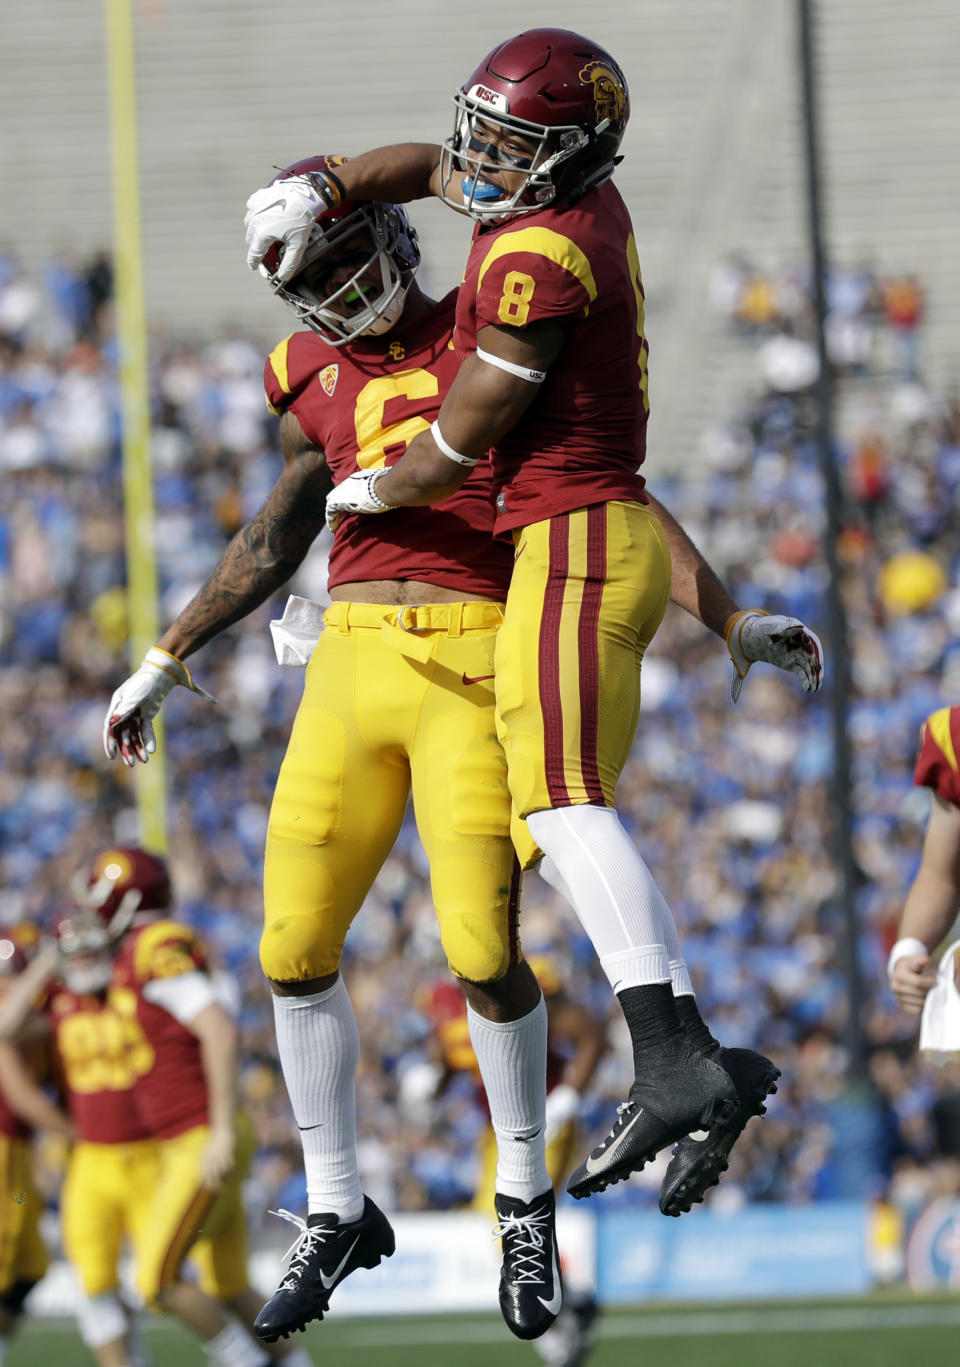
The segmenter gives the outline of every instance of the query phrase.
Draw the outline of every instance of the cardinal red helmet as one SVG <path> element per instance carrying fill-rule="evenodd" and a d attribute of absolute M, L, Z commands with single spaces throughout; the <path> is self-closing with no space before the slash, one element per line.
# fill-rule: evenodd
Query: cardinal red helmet
<path fill-rule="evenodd" d="M 379 335 L 392 329 L 402 314 L 406 293 L 421 262 L 417 234 L 401 205 L 345 200 L 335 208 L 319 214 L 297 274 L 288 282 L 281 281 L 276 274 L 282 260 L 283 244 L 275 243 L 266 254 L 261 270 L 277 295 L 296 313 L 299 319 L 332 346 L 340 346 L 362 336 Z M 284 169 L 273 181 L 319 172 L 335 172 L 347 158 L 322 155 L 304 159 Z M 344 279 L 344 267 L 350 270 Z"/>
<path fill-rule="evenodd" d="M 88 867 L 79 874 L 73 888 L 75 899 L 83 912 L 92 913 L 108 929 L 110 940 L 116 940 L 126 932 L 135 914 L 145 911 L 162 911 L 170 907 L 172 896 L 168 869 L 164 860 L 138 847 L 118 847 L 106 848 L 95 856 Z"/>
<path fill-rule="evenodd" d="M 623 73 L 610 54 L 590 39 L 563 29 L 534 29 L 507 40 L 488 54 L 453 98 L 456 109 L 453 135 L 444 143 L 441 162 L 442 194 L 446 202 L 482 222 L 501 221 L 519 214 L 536 212 L 558 199 L 573 200 L 611 176 L 629 116 L 629 94 Z M 520 188 L 510 194 L 485 177 L 508 170 L 526 173 Z M 456 176 L 462 193 L 447 193 Z M 521 138 L 522 148 L 510 143 Z"/>

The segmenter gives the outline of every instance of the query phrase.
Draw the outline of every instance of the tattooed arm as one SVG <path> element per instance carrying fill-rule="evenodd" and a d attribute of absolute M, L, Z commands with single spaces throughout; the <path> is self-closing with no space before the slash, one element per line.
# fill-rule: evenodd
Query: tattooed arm
<path fill-rule="evenodd" d="M 325 520 L 325 497 L 332 483 L 322 451 L 310 443 L 295 416 L 287 411 L 281 420 L 280 436 L 285 468 L 262 508 L 236 535 L 205 583 L 157 643 L 159 647 L 182 661 L 227 627 L 247 616 L 290 578 L 300 566 Z"/>

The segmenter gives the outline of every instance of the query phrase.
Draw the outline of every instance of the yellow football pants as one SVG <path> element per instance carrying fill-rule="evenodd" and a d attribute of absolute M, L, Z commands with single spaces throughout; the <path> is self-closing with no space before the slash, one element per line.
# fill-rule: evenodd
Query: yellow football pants
<path fill-rule="evenodd" d="M 157 1145 L 151 1140 L 111 1144 L 80 1142 L 71 1153 L 61 1199 L 61 1228 L 64 1251 L 88 1296 L 95 1297 L 118 1287 L 117 1264 L 127 1239 L 136 1251 L 144 1229 L 149 1220 L 151 1203 L 159 1171 Z"/>
<path fill-rule="evenodd" d="M 248 1288 L 246 1231 L 241 1190 L 255 1146 L 249 1119 L 241 1114 L 237 1124 L 237 1162 L 219 1191 L 212 1191 L 201 1184 L 200 1163 L 209 1135 L 209 1126 L 197 1126 L 173 1138 L 157 1141 L 159 1172 L 152 1190 L 147 1217 L 139 1243 L 136 1274 L 137 1288 L 146 1305 L 155 1306 L 162 1291 L 178 1279 L 183 1262 L 188 1256 L 197 1271 L 199 1288 L 216 1299 L 229 1300 Z"/>
<path fill-rule="evenodd" d="M 29 1140 L 0 1135 L 0 1294 L 7 1292 L 18 1282 L 37 1282 L 43 1277 L 48 1265 L 47 1253 L 39 1232 L 40 1203 L 31 1173 L 31 1148 Z"/>
<path fill-rule="evenodd" d="M 266 976 L 278 982 L 302 981 L 330 974 L 338 968 L 346 934 L 398 835 L 409 795 L 430 869 L 431 887 L 445 953 L 454 974 L 472 981 L 498 980 L 518 958 L 516 922 L 519 872 L 510 838 L 511 812 L 504 755 L 496 735 L 493 682 L 495 644 L 503 609 L 493 602 L 471 601 L 413 607 L 334 603 L 325 613 L 325 628 L 308 665 L 304 693 L 274 794 L 266 843 L 264 887 L 265 923 L 259 956 Z"/>
<path fill-rule="evenodd" d="M 630 751 L 639 715 L 641 660 L 664 615 L 671 590 L 670 556 L 660 521 L 644 504 L 609 501 L 525 527 L 516 535 L 516 558 L 504 616 L 495 651 L 497 726 L 507 758 L 509 786 L 519 818 L 538 810 L 580 804 L 613 806 L 616 785 Z"/>

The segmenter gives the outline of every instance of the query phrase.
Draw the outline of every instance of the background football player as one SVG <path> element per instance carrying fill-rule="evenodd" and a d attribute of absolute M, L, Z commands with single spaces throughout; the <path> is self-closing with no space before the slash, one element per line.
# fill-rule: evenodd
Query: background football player
<path fill-rule="evenodd" d="M 920 1014 L 928 993 L 937 981 L 931 958 L 953 926 L 960 906 L 960 710 L 960 706 L 939 708 L 925 721 L 914 777 L 914 784 L 932 789 L 933 803 L 926 831 L 920 866 L 907 894 L 895 943 L 888 958 L 888 978 L 901 1008 L 912 1014 Z"/>
<path fill-rule="evenodd" d="M 49 1262 L 39 1227 L 42 1204 L 32 1174 L 31 1136 L 34 1129 L 46 1129 L 70 1143 L 74 1131 L 66 1114 L 49 1098 L 42 1086 L 46 1071 L 42 1057 L 31 1042 L 23 1051 L 11 1041 L 0 1039 L 0 1367 L 6 1355 L 8 1342 L 21 1315 L 25 1298 L 45 1273 Z M 24 941 L 15 927 L 0 940 L 0 1008 L 13 979 L 25 969 L 35 939 Z"/>
<path fill-rule="evenodd" d="M 190 930 L 166 918 L 172 894 L 165 862 L 136 847 L 112 847 L 100 853 L 77 880 L 77 904 L 57 928 L 58 954 L 41 957 L 18 981 L 0 1010 L 0 1033 L 9 1034 L 25 1018 L 42 984 L 73 1120 L 81 1140 L 72 1153 L 63 1197 L 63 1245 L 82 1282 L 80 1331 L 104 1367 L 138 1367 L 137 1350 L 131 1347 L 131 1317 L 118 1289 L 117 1262 L 125 1236 L 134 1248 L 137 1290 L 147 1307 L 172 1312 L 201 1338 L 210 1361 L 223 1367 L 261 1367 L 274 1356 L 292 1367 L 307 1367 L 309 1358 L 284 1346 L 265 1350 L 241 1325 L 252 1324 L 260 1299 L 249 1286 L 240 1186 L 250 1146 L 235 1114 L 236 1031 L 205 971 L 204 950 Z M 182 1279 L 183 1262 L 189 1256 L 199 1277 L 196 1286 Z"/>
<path fill-rule="evenodd" d="M 280 273 L 294 272 L 309 218 L 353 194 L 406 201 L 433 193 L 477 222 L 458 302 L 455 341 L 462 364 L 436 419 L 389 468 L 363 470 L 349 477 L 327 500 L 332 524 L 347 512 L 381 513 L 385 537 L 397 510 L 447 499 L 493 446 L 499 531 L 514 538 L 515 564 L 496 655 L 497 727 L 507 755 L 509 784 L 516 810 L 544 855 L 540 871 L 575 906 L 625 1015 L 634 1047 L 636 1081 L 609 1134 L 574 1174 L 568 1190 L 584 1197 L 640 1169 L 662 1147 L 681 1140 L 661 1189 L 661 1210 L 679 1215 L 715 1181 L 737 1136 L 774 1086 L 779 1070 L 754 1050 L 722 1051 L 699 1015 L 670 909 L 617 816 L 614 789 L 631 746 L 639 710 L 640 665 L 670 597 L 670 552 L 636 469 L 644 454 L 648 406 L 642 282 L 629 214 L 611 180 L 630 110 L 626 81 L 612 56 L 590 40 L 564 30 L 540 28 L 495 47 L 455 95 L 455 130 L 443 147 L 407 143 L 364 154 L 332 173 L 300 178 L 286 197 L 260 190 L 247 203 L 248 264 L 255 267 L 280 239 L 288 244 Z M 819 687 L 823 662 L 819 641 L 794 619 L 747 612 L 710 625 L 725 632 L 737 670 L 734 694 L 752 660 L 764 659 L 796 671 L 807 691 Z"/>

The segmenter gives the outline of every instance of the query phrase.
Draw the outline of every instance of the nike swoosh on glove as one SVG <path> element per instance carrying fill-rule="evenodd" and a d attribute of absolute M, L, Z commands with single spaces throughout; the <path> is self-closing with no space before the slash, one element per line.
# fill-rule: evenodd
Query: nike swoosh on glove
<path fill-rule="evenodd" d="M 194 683 L 190 672 L 181 660 L 158 647 L 150 647 L 139 668 L 113 694 L 105 717 L 102 734 L 104 749 L 108 759 L 113 759 L 119 754 L 127 767 L 133 767 L 135 760 L 145 763 L 156 750 L 156 740 L 153 722 L 167 693 L 177 684 L 181 684 L 210 702 L 216 701 L 211 695 Z"/>
<path fill-rule="evenodd" d="M 372 470 L 356 471 L 331 490 L 326 499 L 326 523 L 331 532 L 335 532 L 343 513 L 378 513 L 391 510 L 392 505 L 386 503 L 376 494 L 375 487 L 378 480 L 388 472 L 386 466 Z"/>
<path fill-rule="evenodd" d="M 820 689 L 823 675 L 823 650 L 819 638 L 798 619 L 786 616 L 767 614 L 759 610 L 745 610 L 731 615 L 724 627 L 724 634 L 734 667 L 731 692 L 734 703 L 738 700 L 744 680 L 753 662 L 766 662 L 793 673 L 800 681 L 805 692 L 814 692 Z"/>
<path fill-rule="evenodd" d="M 254 192 L 247 200 L 244 227 L 247 249 L 247 265 L 252 271 L 257 269 L 272 246 L 277 242 L 284 246 L 283 258 L 275 274 L 280 281 L 288 281 L 295 275 L 308 244 L 317 216 L 336 205 L 336 195 L 333 189 L 328 190 L 314 178 L 305 174 L 286 178 Z"/>

